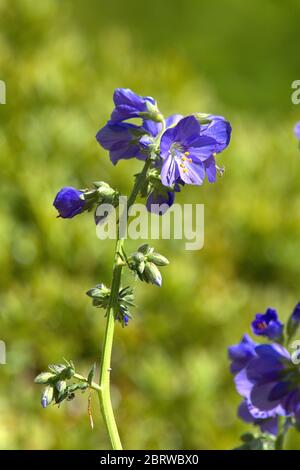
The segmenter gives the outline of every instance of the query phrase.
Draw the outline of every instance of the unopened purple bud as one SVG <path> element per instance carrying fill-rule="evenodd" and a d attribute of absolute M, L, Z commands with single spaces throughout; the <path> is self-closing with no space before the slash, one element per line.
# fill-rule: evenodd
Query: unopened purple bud
<path fill-rule="evenodd" d="M 49 385 L 47 386 L 46 386 L 42 393 L 41 400 L 41 404 L 43 408 L 45 408 L 51 404 L 53 398 L 54 392 L 53 387 Z"/>
<path fill-rule="evenodd" d="M 264 336 L 270 339 L 277 340 L 281 338 L 283 330 L 283 324 L 279 321 L 276 309 L 268 308 L 264 314 L 256 314 L 255 318 L 251 324 L 253 333 L 260 336 Z"/>
<path fill-rule="evenodd" d="M 161 274 L 159 270 L 155 264 L 151 262 L 147 262 L 144 269 L 143 276 L 145 280 L 147 283 L 151 283 L 160 287 L 161 287 L 162 283 L 162 278 Z"/>
<path fill-rule="evenodd" d="M 44 396 L 41 401 L 42 407 L 45 408 L 47 407 L 47 400 Z"/>
<path fill-rule="evenodd" d="M 72 187 L 63 187 L 57 194 L 53 203 L 54 207 L 58 210 L 60 217 L 65 218 L 71 218 L 80 213 L 84 210 L 85 201 L 82 197 L 83 192 L 76 189 Z"/>

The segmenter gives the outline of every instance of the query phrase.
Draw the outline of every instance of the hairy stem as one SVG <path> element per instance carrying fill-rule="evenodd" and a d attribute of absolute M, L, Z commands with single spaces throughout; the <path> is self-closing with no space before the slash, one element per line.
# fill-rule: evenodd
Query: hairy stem
<path fill-rule="evenodd" d="M 106 326 L 102 354 L 100 369 L 100 380 L 99 384 L 100 388 L 98 392 L 101 410 L 112 448 L 115 450 L 121 450 L 122 446 L 119 435 L 115 419 L 111 401 L 110 386 L 111 358 L 114 332 L 115 321 L 117 313 L 118 303 L 118 297 L 120 288 L 122 271 L 124 263 L 120 255 L 121 254 L 125 238 L 121 238 L 117 226 L 117 240 L 116 244 L 112 279 L 110 299 L 106 315 Z M 128 219 L 128 211 L 135 201 L 140 189 L 144 182 L 151 163 L 150 157 L 145 163 L 143 170 L 137 177 L 133 188 L 128 200 L 126 219 Z"/>

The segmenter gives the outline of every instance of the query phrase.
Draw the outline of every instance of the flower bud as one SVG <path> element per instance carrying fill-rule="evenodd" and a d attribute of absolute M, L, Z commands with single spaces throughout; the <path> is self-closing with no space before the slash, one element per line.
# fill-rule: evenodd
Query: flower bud
<path fill-rule="evenodd" d="M 58 394 L 63 394 L 65 391 L 67 387 L 67 385 L 66 381 L 62 380 L 60 380 L 55 384 L 57 391 L 60 393 Z"/>
<path fill-rule="evenodd" d="M 106 287 L 103 283 L 101 283 L 95 287 L 90 289 L 86 294 L 93 299 L 93 305 L 97 307 L 99 307 L 106 308 L 108 304 L 110 295 L 110 289 Z"/>
<path fill-rule="evenodd" d="M 141 252 L 137 251 L 138 252 L 134 252 L 128 259 L 128 265 L 131 270 L 137 272 L 135 273 L 139 274 L 143 273 L 145 265 L 145 257 Z"/>
<path fill-rule="evenodd" d="M 53 203 L 54 207 L 58 210 L 60 217 L 65 218 L 71 218 L 80 213 L 84 211 L 85 205 L 85 200 L 83 194 L 83 192 L 76 189 L 72 187 L 63 187 L 57 194 Z"/>
<path fill-rule="evenodd" d="M 52 386 L 48 385 L 43 391 L 42 393 L 41 400 L 42 407 L 45 408 L 50 405 L 53 399 L 54 391 Z"/>
<path fill-rule="evenodd" d="M 96 224 L 97 225 L 104 222 L 113 210 L 113 209 L 119 205 L 119 192 L 110 187 L 107 183 L 101 181 L 99 182 L 95 182 L 97 197 L 97 204 L 94 215 L 94 219 Z M 105 210 L 103 210 L 102 204 L 105 205 Z"/>
<path fill-rule="evenodd" d="M 169 263 L 168 259 L 161 255 L 161 254 L 153 252 L 148 255 L 147 256 L 147 260 L 153 263 L 158 266 L 164 266 L 169 264 Z"/>
<path fill-rule="evenodd" d="M 147 111 L 143 112 L 140 112 L 140 117 L 141 117 L 146 120 L 151 120 L 157 122 L 163 122 L 164 120 L 163 116 L 158 109 L 156 102 L 146 101 L 146 107 Z"/>
<path fill-rule="evenodd" d="M 71 379 L 75 373 L 75 371 L 72 367 L 68 366 L 70 367 L 66 367 L 60 374 L 60 378 L 63 379 Z"/>
<path fill-rule="evenodd" d="M 150 262 L 146 262 L 143 274 L 143 277 L 147 283 L 151 283 L 161 287 L 162 283 L 162 278 L 161 274 L 159 270 L 154 263 Z"/>
<path fill-rule="evenodd" d="M 124 327 L 128 326 L 129 320 L 132 318 L 129 312 L 125 313 L 121 311 L 120 311 L 116 318 L 121 324 Z"/>
<path fill-rule="evenodd" d="M 145 261 L 142 261 L 142 263 L 141 261 L 137 267 L 137 270 L 139 274 L 142 274 L 144 272 L 145 266 Z"/>
<path fill-rule="evenodd" d="M 51 382 L 56 376 L 55 374 L 48 372 L 41 372 L 34 380 L 34 382 L 38 384 L 46 384 Z"/>
<path fill-rule="evenodd" d="M 255 317 L 251 324 L 252 331 L 255 335 L 264 336 L 271 340 L 275 340 L 279 341 L 282 337 L 283 331 L 283 325 L 280 321 L 276 310 L 272 308 L 268 308 L 264 314 L 258 313 Z"/>
<path fill-rule="evenodd" d="M 154 250 L 148 245 L 150 244 L 144 244 L 142 245 L 138 248 L 138 252 L 142 253 L 142 254 L 146 255 Z"/>
<path fill-rule="evenodd" d="M 157 144 L 154 137 L 153 137 L 148 134 L 144 134 L 140 139 L 139 142 L 142 148 L 147 152 L 148 152 L 150 156 L 152 152 L 154 155 L 157 148 Z"/>
<path fill-rule="evenodd" d="M 169 208 L 173 205 L 175 198 L 175 194 L 173 191 L 159 190 L 153 190 L 148 196 L 146 204 L 147 210 L 150 212 L 155 213 L 161 216 L 165 214 Z"/>
<path fill-rule="evenodd" d="M 144 255 L 140 252 L 139 251 L 134 253 L 133 253 L 131 257 L 133 261 L 137 264 L 139 264 L 145 260 L 145 259 Z"/>
<path fill-rule="evenodd" d="M 113 206 L 117 197 L 118 199 L 119 193 L 119 192 L 110 187 L 109 184 L 108 184 L 103 181 L 97 181 L 97 182 L 93 184 L 96 186 L 98 195 L 100 196 L 99 201 L 100 203 L 113 204 Z"/>

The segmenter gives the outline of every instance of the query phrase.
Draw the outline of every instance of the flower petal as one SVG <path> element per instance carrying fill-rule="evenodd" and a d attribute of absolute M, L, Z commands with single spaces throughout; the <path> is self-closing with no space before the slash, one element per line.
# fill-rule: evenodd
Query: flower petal
<path fill-rule="evenodd" d="M 161 157 L 164 159 L 168 157 L 169 155 L 170 149 L 175 140 L 175 128 L 171 128 L 167 130 L 166 130 L 162 136 L 160 143 Z"/>
<path fill-rule="evenodd" d="M 181 178 L 185 183 L 195 185 L 200 185 L 203 183 L 205 176 L 205 170 L 203 164 L 200 162 L 195 163 L 193 162 L 187 162 L 189 161 L 185 162 L 185 168 L 182 168 L 182 166 L 178 166 Z"/>
<path fill-rule="evenodd" d="M 201 133 L 209 137 L 212 137 L 216 142 L 215 152 L 218 153 L 225 149 L 228 145 L 230 141 L 231 133 L 231 127 L 228 121 L 223 118 L 224 117 L 211 115 L 207 117 L 213 121 L 207 125 L 201 127 Z"/>
<path fill-rule="evenodd" d="M 272 400 L 269 399 L 269 396 L 272 389 L 276 384 L 276 382 L 270 382 L 272 383 L 267 383 L 259 385 L 255 385 L 252 390 L 250 394 L 250 399 L 254 406 L 261 410 L 267 411 L 276 408 L 280 402 L 280 399 Z"/>
<path fill-rule="evenodd" d="M 238 393 L 245 398 L 250 398 L 250 394 L 252 390 L 253 386 L 253 383 L 249 380 L 247 376 L 246 369 L 242 369 L 234 378 L 234 380 Z"/>
<path fill-rule="evenodd" d="M 187 116 L 179 121 L 177 125 L 175 127 L 175 140 L 180 143 L 187 146 L 190 139 L 200 134 L 200 125 L 196 118 L 193 116 Z"/>
<path fill-rule="evenodd" d="M 163 185 L 168 186 L 172 186 L 180 175 L 179 173 L 178 166 L 174 158 L 170 155 L 163 161 L 161 173 L 161 180 Z"/>
<path fill-rule="evenodd" d="M 217 174 L 215 158 L 212 155 L 211 157 L 206 160 L 205 159 L 204 165 L 207 177 L 209 182 L 212 183 L 216 181 L 216 178 Z"/>

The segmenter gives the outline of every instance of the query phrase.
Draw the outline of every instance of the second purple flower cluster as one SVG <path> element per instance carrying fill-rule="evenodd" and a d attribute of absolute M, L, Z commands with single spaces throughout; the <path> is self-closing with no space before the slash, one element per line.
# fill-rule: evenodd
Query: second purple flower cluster
<path fill-rule="evenodd" d="M 234 379 L 237 391 L 243 398 L 238 410 L 239 417 L 248 423 L 252 423 L 259 426 L 262 432 L 278 435 L 279 429 L 278 425 L 280 416 L 285 422 L 285 427 L 300 423 L 300 380 L 298 350 L 294 351 L 296 360 L 282 344 L 288 344 L 300 325 L 300 302 L 295 307 L 286 325 L 286 331 L 284 335 L 284 325 L 279 321 L 277 311 L 270 308 L 263 314 L 257 314 L 252 323 L 252 330 L 255 335 L 267 337 L 272 342 L 265 344 L 259 344 L 253 341 L 249 335 L 244 335 L 240 343 L 229 347 L 228 351 L 231 362 L 230 370 L 234 375 Z"/>

